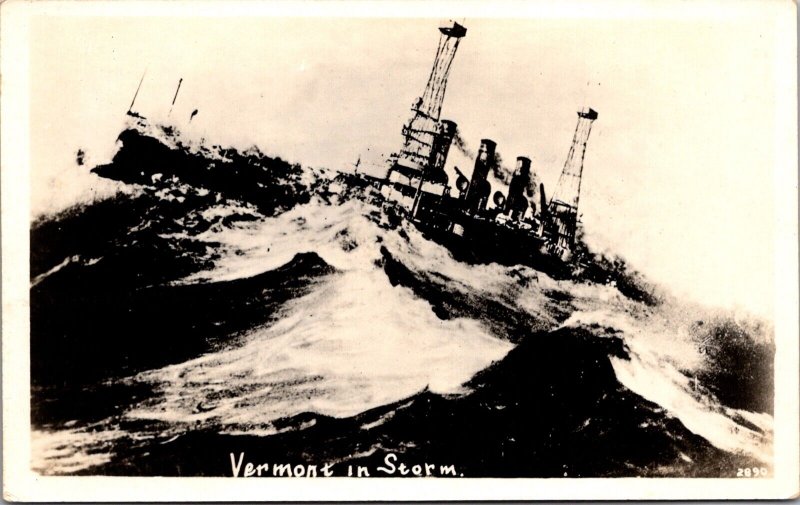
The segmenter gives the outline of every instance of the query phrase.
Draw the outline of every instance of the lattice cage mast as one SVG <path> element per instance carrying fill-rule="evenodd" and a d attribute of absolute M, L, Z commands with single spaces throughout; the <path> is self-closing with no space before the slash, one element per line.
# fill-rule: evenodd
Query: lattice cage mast
<path fill-rule="evenodd" d="M 585 108 L 577 113 L 579 118 L 567 158 L 550 203 L 551 210 L 555 207 L 567 207 L 577 211 L 579 201 L 583 167 L 586 149 L 593 122 L 597 119 L 598 113 L 590 108 Z"/>
<path fill-rule="evenodd" d="M 593 123 L 598 117 L 598 113 L 590 108 L 585 108 L 578 112 L 578 121 L 570 149 L 547 212 L 554 237 L 556 250 L 560 253 L 570 251 L 574 245 L 578 218 L 578 208 L 582 176 L 586 147 Z"/>
<path fill-rule="evenodd" d="M 455 22 L 446 26 L 440 27 L 440 38 L 433 66 L 423 94 L 415 102 L 411 108 L 413 115 L 409 121 L 403 128 L 404 143 L 397 157 L 397 164 L 424 172 L 428 166 L 432 157 L 432 150 L 441 128 L 439 124 L 440 116 L 451 66 L 461 39 L 466 35 L 466 28 Z"/>

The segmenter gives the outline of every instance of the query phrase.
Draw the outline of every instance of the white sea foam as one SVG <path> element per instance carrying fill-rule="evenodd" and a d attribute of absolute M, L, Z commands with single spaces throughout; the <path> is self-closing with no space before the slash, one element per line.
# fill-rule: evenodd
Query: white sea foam
<path fill-rule="evenodd" d="M 675 317 L 668 319 L 661 313 L 644 317 L 634 317 L 629 310 L 598 310 L 590 312 L 575 312 L 563 325 L 575 327 L 596 325 L 618 331 L 629 349 L 629 359 L 611 358 L 612 365 L 619 382 L 638 395 L 657 404 L 679 420 L 690 431 L 701 436 L 717 448 L 730 452 L 750 456 L 769 466 L 772 458 L 772 416 L 765 413 L 755 413 L 723 407 L 697 381 L 695 373 L 705 364 L 703 355 L 693 341 L 683 320 Z M 744 420 L 758 427 L 760 431 L 754 430 L 739 421 Z"/>
<path fill-rule="evenodd" d="M 295 384 L 288 400 L 280 400 L 263 419 L 307 410 L 341 416 L 350 415 L 413 393 L 426 386 L 442 392 L 452 391 L 493 360 L 503 356 L 510 346 L 494 338 L 474 320 L 440 321 L 430 311 L 428 305 L 404 288 L 392 288 L 374 265 L 380 257 L 380 244 L 386 247 L 394 258 L 419 275 L 437 280 L 451 290 L 484 296 L 535 316 L 545 325 L 557 326 L 555 314 L 548 308 L 548 291 L 567 294 L 572 314 L 561 326 L 590 328 L 600 337 L 607 327 L 621 336 L 631 351 L 631 361 L 611 359 L 619 381 L 637 394 L 656 403 L 681 420 L 687 428 L 723 450 L 744 453 L 766 462 L 771 452 L 772 416 L 728 409 L 717 404 L 688 377 L 705 365 L 704 357 L 688 331 L 688 320 L 702 316 L 688 307 L 666 305 L 655 309 L 625 297 L 612 285 L 558 281 L 527 267 L 505 267 L 497 264 L 469 265 L 454 259 L 447 249 L 425 238 L 413 226 L 404 227 L 405 235 L 382 229 L 365 217 L 364 203 L 354 201 L 330 208 L 313 202 L 255 226 L 209 232 L 204 238 L 244 252 L 224 256 L 212 270 L 189 280 L 231 279 L 252 275 L 288 262 L 296 253 L 311 250 L 345 274 L 310 295 L 292 302 L 294 312 L 271 328 L 257 332 L 245 346 L 157 372 L 148 379 L 165 383 L 165 402 L 172 406 L 161 413 L 140 411 L 137 415 L 166 416 L 177 419 L 215 418 L 227 424 L 255 423 L 247 409 L 264 404 L 264 388 L 247 389 L 255 383 L 273 386 L 302 377 L 323 377 Z M 203 394 L 187 388 L 187 384 L 231 384 L 229 375 L 246 371 L 246 399 L 234 394 L 206 412 L 194 412 L 190 400 Z M 736 421 L 742 419 L 761 428 L 761 434 Z M 272 376 L 279 364 L 284 375 Z M 485 359 L 470 357 L 471 352 L 483 354 Z M 404 344 L 417 351 L 403 351 Z M 213 386 L 208 393 L 220 394 Z"/>
<path fill-rule="evenodd" d="M 426 388 L 439 393 L 463 393 L 463 384 L 492 362 L 502 359 L 513 346 L 494 335 L 484 321 L 467 318 L 443 320 L 435 315 L 429 303 L 405 287 L 392 285 L 381 267 L 382 249 L 417 275 L 442 289 L 476 299 L 490 299 L 512 310 L 528 313 L 546 329 L 584 327 L 601 339 L 608 333 L 622 338 L 630 352 L 630 360 L 610 359 L 618 380 L 631 391 L 661 406 L 690 430 L 724 451 L 749 455 L 769 464 L 772 448 L 772 416 L 723 407 L 694 379 L 707 363 L 689 330 L 690 321 L 704 316 L 676 303 L 653 307 L 628 299 L 612 285 L 557 280 L 526 266 L 469 265 L 454 259 L 447 249 L 427 239 L 411 225 L 398 230 L 385 230 L 365 216 L 372 209 L 358 200 L 330 206 L 315 200 L 278 216 L 229 226 L 218 225 L 194 238 L 217 246 L 214 267 L 179 281 L 183 283 L 212 282 L 246 278 L 286 265 L 297 253 L 314 252 L 338 271 L 311 286 L 310 292 L 283 305 L 275 323 L 253 329 L 229 346 L 185 362 L 145 372 L 127 380 L 151 384 L 156 394 L 124 413 L 127 418 L 165 421 L 170 428 L 160 436 L 173 436 L 196 422 L 230 433 L 271 434 L 276 420 L 308 411 L 342 418 L 406 398 Z M 39 434 L 37 461 L 56 460 L 64 472 L 105 462 L 79 447 L 96 444 L 96 438 L 120 436 L 112 429 L 104 436 L 69 430 L 59 434 Z M 227 205 L 206 211 L 208 220 L 227 216 L 235 211 Z M 69 454 L 62 453 L 65 444 L 77 447 Z M 236 213 L 253 213 L 250 207 L 235 209 Z M 571 314 L 561 322 L 563 310 Z"/>
<path fill-rule="evenodd" d="M 378 240 L 383 234 L 380 228 L 363 216 L 363 203 L 354 201 L 338 206 L 324 206 L 315 201 L 306 205 L 301 205 L 274 218 L 269 218 L 244 226 L 213 228 L 197 236 L 198 240 L 220 244 L 222 254 L 211 270 L 200 272 L 187 278 L 183 282 L 223 281 L 248 277 L 277 268 L 287 263 L 298 253 L 315 252 L 329 264 L 338 269 L 369 268 L 380 256 Z"/>
<path fill-rule="evenodd" d="M 247 427 L 269 433 L 272 420 L 308 411 L 334 416 L 348 416 L 404 398 L 426 388 L 439 393 L 456 393 L 478 371 L 504 356 L 513 345 L 492 336 L 480 321 L 468 319 L 439 320 L 429 305 L 404 287 L 392 286 L 378 264 L 382 245 L 411 268 L 438 272 L 470 285 L 464 289 L 500 292 L 509 281 L 499 265 L 468 267 L 452 259 L 447 250 L 422 238 L 414 229 L 405 230 L 412 238 L 408 241 L 395 231 L 384 230 L 366 218 L 362 202 L 352 201 L 338 206 L 323 206 L 316 202 L 300 206 L 275 218 L 245 226 L 210 230 L 198 238 L 220 244 L 224 253 L 211 270 L 189 277 L 182 282 L 221 281 L 248 277 L 284 265 L 300 252 L 313 251 L 340 272 L 308 294 L 288 303 L 276 324 L 250 332 L 243 344 L 176 365 L 142 374 L 135 379 L 155 384 L 159 396 L 131 411 L 128 416 L 177 422 L 213 421 L 237 432 Z"/>
<path fill-rule="evenodd" d="M 339 417 L 350 416 L 412 395 L 426 388 L 438 393 L 456 393 L 478 371 L 504 356 L 512 345 L 489 335 L 478 321 L 463 319 L 442 321 L 434 315 L 427 303 L 415 297 L 407 288 L 393 287 L 379 270 L 341 273 L 309 294 L 291 302 L 286 314 L 274 325 L 253 332 L 242 346 L 211 354 L 180 364 L 141 374 L 138 379 L 155 385 L 159 396 L 130 412 L 128 416 L 177 422 L 212 421 L 237 432 L 247 426 L 268 431 L 272 420 L 305 412 L 312 412 Z"/>

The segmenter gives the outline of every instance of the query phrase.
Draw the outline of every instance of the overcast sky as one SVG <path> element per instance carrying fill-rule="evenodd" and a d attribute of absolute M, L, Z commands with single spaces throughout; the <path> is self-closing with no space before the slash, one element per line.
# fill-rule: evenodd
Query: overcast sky
<path fill-rule="evenodd" d="M 580 107 L 589 106 L 598 111 L 586 154 L 580 209 L 590 244 L 621 254 L 648 276 L 693 299 L 717 305 L 738 305 L 767 316 L 773 308 L 774 180 L 778 160 L 776 75 L 795 63 L 776 59 L 776 3 L 760 2 L 765 7 L 724 11 L 724 5 L 686 18 L 676 14 L 627 18 L 493 19 L 453 15 L 469 29 L 455 56 L 442 116 L 454 120 L 473 151 L 482 138 L 492 138 L 509 166 L 518 155 L 531 156 L 534 170 L 551 193 L 568 151 Z M 152 17 L 58 16 L 35 17 L 30 31 L 32 210 L 36 214 L 82 199 L 95 181 L 74 164 L 75 150 L 85 148 L 91 163 L 108 160 L 142 71 L 148 69 L 135 109 L 147 117 L 164 119 L 179 78 L 184 80 L 170 120 L 192 137 L 205 137 L 208 142 L 246 147 L 255 143 L 265 152 L 308 165 L 348 169 L 360 155 L 367 169 L 381 175 L 385 156 L 401 145 L 400 131 L 414 99 L 422 93 L 434 57 L 441 18 Z M 448 163 L 470 173 L 473 164 L 454 150 Z M 188 114 L 196 108 L 200 112 L 188 126 Z"/>

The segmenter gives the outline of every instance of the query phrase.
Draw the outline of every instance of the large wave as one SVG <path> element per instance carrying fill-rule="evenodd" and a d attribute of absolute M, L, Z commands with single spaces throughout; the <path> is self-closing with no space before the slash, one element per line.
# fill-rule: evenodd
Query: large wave
<path fill-rule="evenodd" d="M 389 224 L 374 203 L 378 195 L 367 179 L 302 167 L 260 153 L 182 145 L 173 132 L 132 129 L 122 133 L 120 150 L 110 164 L 95 168 L 94 173 L 123 181 L 135 190 L 34 221 L 31 233 L 31 336 L 34 469 L 47 474 L 229 475 L 228 453 L 241 446 L 300 462 L 381 461 L 388 451 L 417 462 L 436 460 L 455 464 L 466 476 L 729 475 L 739 465 L 772 465 L 772 328 L 768 323 L 686 304 L 661 293 L 654 297 L 623 264 L 597 257 L 591 274 L 557 279 L 528 265 L 468 264 L 409 224 Z"/>

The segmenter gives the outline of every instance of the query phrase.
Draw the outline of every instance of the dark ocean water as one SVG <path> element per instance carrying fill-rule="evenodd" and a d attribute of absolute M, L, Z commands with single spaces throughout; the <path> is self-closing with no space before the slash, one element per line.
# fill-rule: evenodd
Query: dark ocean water
<path fill-rule="evenodd" d="M 329 467 L 336 476 L 362 465 L 371 476 L 401 475 L 400 463 L 439 474 L 475 477 L 708 476 L 734 477 L 741 466 L 772 468 L 773 334 L 769 322 L 689 305 L 666 297 L 639 296 L 621 283 L 555 278 L 530 266 L 464 262 L 408 224 L 389 225 L 375 204 L 375 193 L 360 179 L 297 166 L 255 151 L 191 150 L 163 131 L 143 133 L 134 129 L 124 132 L 114 162 L 94 169 L 96 174 L 129 184 L 132 191 L 35 220 L 31 232 L 31 398 L 33 469 L 45 474 L 138 475 L 232 475 L 237 462 L 276 465 Z"/>

